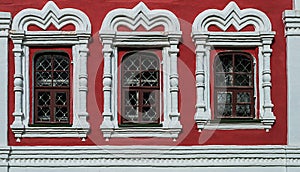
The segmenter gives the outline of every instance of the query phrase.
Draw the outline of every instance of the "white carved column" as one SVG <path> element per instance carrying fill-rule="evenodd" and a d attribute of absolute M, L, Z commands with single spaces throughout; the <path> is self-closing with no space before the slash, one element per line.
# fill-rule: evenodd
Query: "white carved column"
<path fill-rule="evenodd" d="M 79 104 L 78 115 L 79 121 L 74 125 L 79 125 L 74 127 L 89 129 L 89 124 L 87 121 L 88 114 L 87 111 L 87 100 L 88 84 L 87 63 L 88 53 L 89 51 L 87 47 L 88 41 L 87 39 L 82 39 L 84 40 L 80 40 L 81 43 L 79 47 Z"/>
<path fill-rule="evenodd" d="M 178 111 L 178 82 L 177 57 L 178 59 L 177 55 L 179 51 L 179 50 L 177 47 L 179 42 L 180 36 L 181 35 L 174 35 L 178 37 L 171 37 L 170 40 L 170 48 L 168 54 L 169 52 L 170 60 L 170 76 L 169 74 L 170 80 L 170 87 L 171 105 L 171 110 L 169 116 L 170 117 L 169 128 L 182 128 L 182 127 L 179 121 L 180 115 L 180 114 Z"/>
<path fill-rule="evenodd" d="M 210 113 L 209 115 L 209 110 L 206 103 L 207 102 L 205 99 L 205 95 L 208 90 L 208 88 L 206 88 L 206 79 L 208 76 L 207 72 L 205 68 L 205 64 L 207 60 L 207 56 L 206 51 L 207 53 L 206 46 L 207 36 L 205 35 L 200 35 L 193 41 L 195 41 L 196 47 L 196 69 L 195 73 L 196 77 L 197 101 L 196 106 L 196 113 L 194 117 L 195 121 L 196 121 L 199 132 L 203 129 L 205 125 L 211 118 Z"/>
<path fill-rule="evenodd" d="M 103 88 L 104 96 L 103 94 L 104 104 L 104 109 L 102 114 L 103 118 L 103 121 L 100 127 L 106 140 L 110 137 L 114 127 L 113 121 L 112 106 L 112 79 L 112 55 L 113 51 L 112 46 L 112 39 L 110 36 L 106 37 L 105 35 L 101 35 L 103 46 L 102 53 L 103 51 L 104 62 L 103 83 Z"/>
<path fill-rule="evenodd" d="M 262 121 L 264 125 L 269 126 L 273 125 L 273 122 L 274 124 L 276 118 L 274 115 L 272 110 L 274 105 L 272 104 L 271 97 L 271 86 L 272 88 L 271 79 L 271 74 L 270 61 L 272 50 L 270 45 L 271 45 L 273 37 L 273 35 L 263 35 L 262 37 L 263 45 L 262 49 L 263 61 L 262 81 L 263 95 L 264 100 L 263 101 L 263 108 Z M 270 129 L 266 128 L 266 132 L 267 131 Z"/>
<path fill-rule="evenodd" d="M 15 106 L 13 114 L 14 118 L 14 122 L 12 123 L 11 128 L 13 129 L 18 142 L 19 142 L 22 134 L 24 130 L 23 117 L 24 119 L 23 108 L 23 100 L 22 102 L 23 97 L 22 97 L 24 89 L 23 86 L 23 59 L 24 53 L 22 47 L 22 40 L 24 35 L 15 33 L 14 34 L 12 38 L 14 43 L 14 47 L 13 51 L 14 55 L 15 70 L 14 79 L 14 84 L 15 102 Z"/>
<path fill-rule="evenodd" d="M 0 12 L 0 53 L 1 51 L 0 58 L 0 79 L 1 83 L 0 86 L 0 124 L 2 124 L 1 128 L 0 129 L 0 147 L 3 146 L 8 146 L 8 126 L 7 128 L 8 122 L 8 71 L 8 49 L 9 51 L 8 44 L 8 40 L 9 32 L 11 21 L 11 14 L 7 12 Z M 1 168 L 0 166 L 0 170 L 1 172 Z"/>

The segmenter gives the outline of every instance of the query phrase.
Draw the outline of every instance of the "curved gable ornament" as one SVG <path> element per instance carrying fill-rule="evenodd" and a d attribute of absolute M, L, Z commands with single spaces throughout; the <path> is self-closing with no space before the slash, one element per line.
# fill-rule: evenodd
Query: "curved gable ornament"
<path fill-rule="evenodd" d="M 113 32 L 117 31 L 118 27 L 121 26 L 125 26 L 133 30 L 137 29 L 140 26 L 142 26 L 148 31 L 155 27 L 162 25 L 167 32 L 180 32 L 180 25 L 178 20 L 176 16 L 171 12 L 167 10 L 149 10 L 147 6 L 142 2 L 140 2 L 137 6 L 132 9 L 127 9 L 119 8 L 121 9 L 116 9 L 108 13 L 104 20 L 101 28 L 100 33 L 109 32 Z"/>
<path fill-rule="evenodd" d="M 193 24 L 193 32 L 200 31 L 200 32 L 204 32 L 208 31 L 209 26 L 215 25 L 217 26 L 224 31 L 225 31 L 232 25 L 235 27 L 237 31 L 239 31 L 245 27 L 249 25 L 253 25 L 255 27 L 255 31 L 257 32 L 262 31 L 268 32 L 272 30 L 271 23 L 268 17 L 262 12 L 258 10 L 249 8 L 241 10 L 235 2 L 231 2 L 222 10 L 212 9 L 206 10 L 197 16 Z"/>
<path fill-rule="evenodd" d="M 43 8 L 42 10 L 34 9 L 31 8 L 25 9 L 19 12 L 14 18 L 12 24 L 12 30 L 19 31 L 27 31 L 28 26 L 31 25 L 35 25 L 45 30 L 46 29 L 52 24 L 58 29 L 60 29 L 68 24 L 72 24 L 74 25 L 76 29 L 75 31 L 79 31 L 84 32 L 91 33 L 91 25 L 89 19 L 84 13 L 79 10 L 71 8 L 59 9 L 56 4 L 52 1 L 49 1 Z"/>

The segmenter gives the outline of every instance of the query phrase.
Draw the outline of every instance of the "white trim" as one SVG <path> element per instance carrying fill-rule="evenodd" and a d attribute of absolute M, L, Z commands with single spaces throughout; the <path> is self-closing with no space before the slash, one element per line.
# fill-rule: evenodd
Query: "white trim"
<path fill-rule="evenodd" d="M 29 168 L 46 167 L 50 167 L 54 169 L 58 169 L 64 167 L 91 167 L 95 168 L 104 167 L 108 168 L 117 167 L 121 168 L 130 167 L 153 167 L 175 168 L 183 167 L 191 169 L 198 167 L 221 167 L 223 170 L 229 167 L 235 167 L 245 169 L 245 167 L 258 167 L 262 168 L 271 167 L 295 167 L 300 168 L 300 148 L 296 147 L 278 146 L 274 145 L 270 146 L 225 146 L 220 146 L 170 146 L 88 146 L 90 147 L 82 146 L 66 147 L 60 146 L 56 147 L 48 146 L 24 147 L 20 146 L 16 147 L 12 147 L 0 150 L 3 154 L 3 158 L 7 158 L 10 168 L 23 167 Z"/>
<path fill-rule="evenodd" d="M 267 132 L 274 123 L 276 119 L 272 111 L 273 107 L 271 100 L 271 77 L 270 60 L 272 51 L 271 46 L 273 38 L 275 34 L 272 30 L 270 21 L 264 13 L 255 9 L 246 9 L 240 10 L 236 3 L 232 1 L 223 10 L 209 9 L 199 14 L 195 19 L 193 23 L 192 33 L 191 36 L 196 45 L 196 76 L 197 98 L 195 120 L 200 132 L 211 119 L 211 108 L 209 96 L 211 91 L 208 84 L 210 83 L 209 68 L 210 50 L 214 47 L 224 47 L 229 49 L 235 47 L 258 47 L 259 51 L 257 56 L 259 59 L 259 69 L 258 73 L 259 81 L 259 87 L 258 91 L 260 96 L 260 103 L 259 107 L 261 112 L 260 116 L 261 122 L 266 130 Z M 249 25 L 253 25 L 256 31 L 248 32 L 240 32 L 241 29 Z M 222 29 L 222 32 L 218 32 L 208 31 L 209 26 L 215 25 Z M 223 128 L 234 129 L 238 129 L 241 124 L 236 124 L 238 126 L 222 124 Z M 225 32 L 232 24 L 238 31 L 236 32 Z M 256 129 L 261 128 L 261 124 L 257 123 Z M 253 129 L 253 126 L 249 127 L 248 129 Z"/>
<path fill-rule="evenodd" d="M 115 9 L 107 14 L 102 24 L 101 30 L 99 32 L 103 46 L 104 66 L 103 82 L 104 98 L 104 110 L 102 114 L 103 120 L 100 129 L 107 141 L 111 137 L 168 137 L 176 139 L 181 130 L 182 127 L 179 120 L 180 115 L 178 112 L 178 85 L 177 62 L 178 45 L 181 37 L 181 34 L 179 22 L 176 16 L 168 10 L 149 10 L 145 4 L 141 2 L 137 6 L 132 9 Z M 164 72 L 164 93 L 165 97 L 164 114 L 165 114 L 163 124 L 161 128 L 122 128 L 118 126 L 117 105 L 118 96 L 117 95 L 118 85 L 117 81 L 118 71 L 117 64 L 118 58 L 118 47 L 160 48 L 162 48 L 163 68 L 168 70 Z M 125 32 L 116 30 L 122 25 L 134 30 L 139 26 L 143 26 L 147 30 L 149 30 L 160 25 L 164 26 L 164 32 L 143 31 L 135 32 Z"/>
<path fill-rule="evenodd" d="M 300 134 L 299 136 L 300 128 L 299 122 L 300 118 L 299 114 L 300 110 L 300 103 L 299 99 L 300 91 L 300 80 L 298 75 L 300 71 L 299 68 L 300 60 L 299 56 L 300 36 L 300 16 L 299 11 L 293 10 L 286 10 L 283 14 L 283 20 L 285 25 L 285 29 L 287 52 L 287 82 L 288 90 L 287 105 L 288 117 L 287 115 L 288 123 L 288 140 L 287 138 L 288 145 L 300 145 Z"/>
<path fill-rule="evenodd" d="M 14 44 L 15 66 L 14 84 L 15 98 L 14 122 L 11 126 L 11 128 L 19 142 L 21 137 L 76 137 L 85 138 L 89 129 L 89 125 L 87 121 L 88 114 L 86 108 L 87 80 L 87 66 L 88 42 L 91 32 L 91 25 L 87 16 L 82 12 L 76 9 L 68 8 L 60 10 L 53 1 L 49 1 L 42 10 L 32 9 L 25 9 L 19 12 L 15 17 L 12 24 L 11 38 Z M 72 127 L 63 128 L 57 127 L 46 129 L 42 127 L 28 127 L 30 115 L 29 113 L 30 105 L 31 101 L 29 97 L 30 92 L 29 83 L 29 71 L 31 67 L 29 65 L 29 52 L 30 46 L 38 46 L 36 45 L 59 46 L 64 45 L 72 46 L 73 68 L 73 122 Z M 73 31 L 27 31 L 27 27 L 32 24 L 36 25 L 45 30 L 50 24 L 52 24 L 59 29 L 68 24 L 74 24 L 76 29 Z"/>
<path fill-rule="evenodd" d="M 0 88 L 0 122 L 1 126 L 0 131 L 0 146 L 7 146 L 8 142 L 8 127 L 7 129 L 8 123 L 8 42 L 9 30 L 11 22 L 11 14 L 7 12 L 0 12 L 0 54 L 1 52 L 0 59 L 0 74 L 1 72 L 0 79 L 1 83 Z"/>

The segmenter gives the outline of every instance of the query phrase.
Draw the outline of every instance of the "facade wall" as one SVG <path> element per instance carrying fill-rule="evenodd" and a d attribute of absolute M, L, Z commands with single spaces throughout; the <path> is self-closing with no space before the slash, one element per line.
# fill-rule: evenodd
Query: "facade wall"
<path fill-rule="evenodd" d="M 0 58 L 0 78 L 4 83 L 1 87 L 1 123 L 6 125 L 0 132 L 0 171 L 59 171 L 63 170 L 110 171 L 139 170 L 178 171 L 258 171 L 296 172 L 300 166 L 299 155 L 298 116 L 298 83 L 297 48 L 299 43 L 298 22 L 299 15 L 295 10 L 299 6 L 297 2 L 275 0 L 267 3 L 258 0 L 248 1 L 234 1 L 224 0 L 216 2 L 209 0 L 203 2 L 170 0 L 162 2 L 154 0 L 136 1 L 127 2 L 114 0 L 100 2 L 78 1 L 43 1 L 35 2 L 25 0 L 21 2 L 12 1 L 0 2 L 0 12 L 5 11 L 10 13 L 0 13 L 0 20 L 4 20 L 4 27 L 0 24 L 0 41 L 2 54 Z M 115 85 L 120 83 L 121 57 L 132 50 L 137 51 L 153 51 L 158 55 L 166 74 L 162 74 L 162 86 L 161 97 L 164 114 L 160 119 L 165 121 L 160 128 L 122 128 L 108 126 L 120 120 L 118 114 L 113 115 L 106 113 L 109 105 L 116 108 L 120 114 L 120 87 Z M 218 52 L 249 52 L 255 63 L 254 73 L 255 110 L 254 117 L 256 121 L 223 123 L 205 118 L 213 118 L 214 113 L 209 112 L 207 116 L 197 116 L 198 111 L 210 109 L 214 112 L 214 97 L 213 67 L 214 58 Z M 70 55 L 71 63 L 71 111 L 70 119 L 71 127 L 41 128 L 29 127 L 33 123 L 33 55 L 41 50 L 54 51 L 65 51 Z M 201 16 L 215 18 L 206 30 L 198 33 L 196 21 L 202 21 Z M 125 27 L 114 28 L 117 32 L 111 33 L 106 29 L 118 22 L 124 22 Z M 19 102 L 25 107 L 25 115 L 16 111 Z M 151 21 L 156 20 L 166 25 L 155 26 Z M 24 30 L 20 29 L 23 23 L 30 20 L 35 22 L 23 26 Z M 117 99 L 107 99 L 109 91 Z M 63 26 L 68 19 L 74 23 Z M 117 14 L 123 10 L 124 15 Z M 23 78 L 17 74 L 24 73 Z M 40 16 L 33 20 L 34 15 Z M 203 102 L 198 100 L 203 96 Z M 24 66 L 18 69 L 17 65 Z M 231 43 L 226 42 L 231 38 Z M 108 68 L 108 64 L 114 67 Z"/>

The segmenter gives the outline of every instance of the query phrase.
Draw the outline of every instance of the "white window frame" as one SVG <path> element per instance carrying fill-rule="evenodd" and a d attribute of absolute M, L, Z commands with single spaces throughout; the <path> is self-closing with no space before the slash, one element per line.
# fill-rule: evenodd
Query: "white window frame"
<path fill-rule="evenodd" d="M 273 113 L 273 105 L 271 99 L 271 77 L 270 60 L 272 51 L 271 46 L 275 33 L 272 29 L 271 23 L 268 17 L 262 12 L 258 10 L 250 8 L 241 10 L 236 3 L 232 1 L 222 10 L 213 9 L 205 10 L 196 17 L 193 23 L 192 33 L 191 35 L 196 47 L 196 80 L 197 94 L 196 113 L 194 118 L 199 131 L 206 129 L 259 129 L 264 129 L 268 132 L 274 123 L 276 118 Z M 259 60 L 257 75 L 259 80 L 258 85 L 259 100 L 260 117 L 261 123 L 211 123 L 212 117 L 211 112 L 210 97 L 211 91 L 209 86 L 210 82 L 210 67 L 211 65 L 209 61 L 210 57 L 210 51 L 215 47 L 228 48 L 229 50 L 232 48 L 258 48 L 258 54 L 256 56 Z M 213 25 L 219 27 L 222 31 L 219 32 L 209 31 L 208 28 Z M 239 31 L 249 25 L 253 25 L 255 29 L 254 31 Z M 232 25 L 236 28 L 237 32 L 225 32 Z M 257 111 L 257 105 L 254 110 Z"/>
<path fill-rule="evenodd" d="M 125 9 L 121 8 L 113 10 L 108 13 L 103 21 L 101 29 L 99 32 L 103 47 L 104 67 L 103 80 L 104 102 L 103 121 L 100 127 L 104 137 L 107 140 L 112 137 L 163 137 L 176 139 L 181 131 L 182 127 L 179 120 L 180 115 L 178 111 L 178 84 L 177 61 L 178 45 L 181 38 L 180 24 L 176 16 L 171 12 L 167 10 L 149 10 L 147 6 L 141 2 L 132 9 Z M 118 94 L 117 96 L 118 88 L 118 57 L 118 48 L 125 47 L 152 48 L 162 48 L 162 54 L 164 74 L 163 78 L 164 96 L 164 120 L 161 127 L 119 127 L 118 124 L 117 106 Z M 147 31 L 130 32 L 124 31 L 118 31 L 118 26 L 125 26 L 133 30 L 137 29 L 139 26 L 143 26 Z M 164 26 L 164 32 L 154 31 L 148 31 L 157 26 Z"/>
<path fill-rule="evenodd" d="M 15 117 L 11 128 L 18 142 L 20 142 L 20 138 L 25 137 L 79 137 L 84 141 L 89 130 L 89 125 L 87 121 L 88 114 L 86 108 L 87 84 L 87 69 L 88 43 L 91 33 L 91 25 L 88 17 L 82 12 L 76 9 L 71 8 L 59 9 L 53 1 L 49 1 L 41 10 L 29 8 L 21 11 L 14 17 L 12 24 L 11 38 L 14 45 L 13 53 L 14 53 L 15 70 L 14 79 L 15 107 L 13 115 Z M 29 52 L 30 46 L 68 46 L 72 47 L 73 67 L 73 94 L 73 123 L 71 127 L 29 127 L 30 111 L 30 105 L 33 100 L 30 100 L 30 95 L 33 90 L 30 90 L 29 76 Z M 59 29 L 69 24 L 73 24 L 75 27 L 75 31 L 46 31 L 47 27 L 52 24 Z M 30 25 L 35 25 L 43 29 L 43 31 L 28 31 L 27 28 Z"/>

